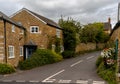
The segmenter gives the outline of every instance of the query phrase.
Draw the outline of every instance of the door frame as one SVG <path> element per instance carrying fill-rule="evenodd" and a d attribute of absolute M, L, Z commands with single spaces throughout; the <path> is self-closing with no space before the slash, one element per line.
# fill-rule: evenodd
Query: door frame
<path fill-rule="evenodd" d="M 25 61 L 28 57 L 28 49 L 32 48 L 33 49 L 32 53 L 36 51 L 37 47 L 37 45 L 24 45 L 24 59 Z"/>

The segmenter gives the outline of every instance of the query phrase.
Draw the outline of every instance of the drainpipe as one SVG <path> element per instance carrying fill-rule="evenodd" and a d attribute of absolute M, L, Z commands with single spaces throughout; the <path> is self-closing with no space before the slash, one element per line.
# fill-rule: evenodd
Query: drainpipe
<path fill-rule="evenodd" d="M 5 51 L 4 49 L 5 61 L 7 65 L 7 51 L 6 38 L 6 21 L 4 20 L 3 19 L 4 23 L 4 47 Z"/>

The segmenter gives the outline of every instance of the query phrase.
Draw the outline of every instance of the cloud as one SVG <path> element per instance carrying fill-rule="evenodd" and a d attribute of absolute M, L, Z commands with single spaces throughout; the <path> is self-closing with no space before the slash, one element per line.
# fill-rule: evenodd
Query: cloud
<path fill-rule="evenodd" d="M 16 11 L 17 10 L 22 6 L 10 0 L 0 0 L 0 11 L 4 12 L 5 14 L 9 15 Z"/>
<path fill-rule="evenodd" d="M 114 19 L 113 23 L 114 22 L 116 21 L 117 9 L 118 0 L 0 0 L 0 3 L 2 3 L 1 7 L 0 5 L 0 9 L 1 9 L 7 13 L 10 14 L 14 12 L 15 12 L 23 7 L 27 8 L 44 16 L 54 20 L 57 22 L 61 15 L 65 16 L 66 17 L 72 17 L 77 20 L 84 24 L 87 23 L 99 21 L 107 21 L 107 18 L 110 17 L 111 17 L 113 21 Z M 7 2 L 8 4 L 5 3 Z"/>

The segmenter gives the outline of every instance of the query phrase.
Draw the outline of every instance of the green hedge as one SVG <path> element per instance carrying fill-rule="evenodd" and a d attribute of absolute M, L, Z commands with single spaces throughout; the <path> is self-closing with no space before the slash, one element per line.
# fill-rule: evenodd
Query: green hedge
<path fill-rule="evenodd" d="M 97 70 L 98 75 L 102 78 L 108 82 L 108 84 L 117 84 L 116 79 L 116 74 L 115 76 L 116 72 L 115 74 L 116 70 L 116 64 L 115 64 L 109 68 L 106 68 L 104 64 L 103 60 L 100 56 L 96 62 Z"/>
<path fill-rule="evenodd" d="M 63 58 L 70 58 L 75 56 L 75 52 L 73 51 L 67 50 L 62 53 Z"/>
<path fill-rule="evenodd" d="M 15 72 L 15 69 L 11 66 L 7 64 L 0 64 L 0 74 L 9 74 Z"/>
<path fill-rule="evenodd" d="M 63 59 L 61 55 L 57 54 L 54 52 L 50 50 L 43 49 L 39 49 L 34 53 L 33 54 L 30 58 L 29 58 L 26 60 L 19 63 L 19 68 L 23 70 L 26 70 L 31 69 L 35 67 L 42 66 L 42 65 L 54 63 L 62 60 Z"/>

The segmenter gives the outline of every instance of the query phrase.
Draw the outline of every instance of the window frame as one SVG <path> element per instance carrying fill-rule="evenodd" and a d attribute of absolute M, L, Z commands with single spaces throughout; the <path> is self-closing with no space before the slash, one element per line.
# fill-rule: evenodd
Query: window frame
<path fill-rule="evenodd" d="M 19 53 L 20 51 L 20 56 L 23 56 L 23 46 L 20 46 L 20 50 Z M 22 52 L 21 53 L 21 51 L 22 51 Z"/>
<path fill-rule="evenodd" d="M 59 39 L 60 38 L 61 32 L 61 30 L 60 29 L 56 29 L 56 35 Z"/>
<path fill-rule="evenodd" d="M 30 33 L 39 33 L 39 26 L 30 26 Z M 33 29 L 33 28 L 35 28 Z M 36 29 L 36 28 L 38 28 Z M 36 30 L 37 30 L 37 31 Z"/>
<path fill-rule="evenodd" d="M 8 58 L 15 58 L 14 50 L 14 46 L 10 45 L 8 47 Z M 12 48 L 12 50 L 9 49 Z"/>
<path fill-rule="evenodd" d="M 15 25 L 12 25 L 12 30 L 11 28 L 12 32 L 15 32 Z"/>

